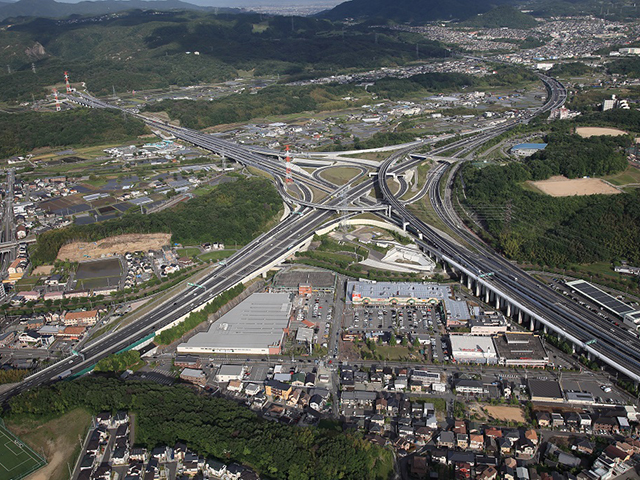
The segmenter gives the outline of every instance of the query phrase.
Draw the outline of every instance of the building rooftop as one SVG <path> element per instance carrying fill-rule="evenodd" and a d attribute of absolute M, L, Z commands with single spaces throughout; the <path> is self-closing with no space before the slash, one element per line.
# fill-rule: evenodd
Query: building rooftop
<path fill-rule="evenodd" d="M 539 336 L 523 332 L 521 333 L 509 332 L 494 338 L 494 342 L 498 354 L 500 358 L 510 360 L 548 360 L 548 355 L 545 350 L 541 340 Z"/>
<path fill-rule="evenodd" d="M 198 369 L 185 368 L 181 373 L 181 375 L 188 377 L 195 378 L 205 378 L 206 376 L 204 372 L 202 370 Z"/>
<path fill-rule="evenodd" d="M 576 280 L 571 282 L 567 282 L 567 285 L 579 292 L 580 294 L 617 315 L 621 317 L 627 314 L 634 312 L 636 309 L 603 291 L 590 283 L 583 280 Z"/>
<path fill-rule="evenodd" d="M 513 145 L 512 150 L 542 150 L 546 148 L 547 144 L 548 143 L 523 143 L 521 144 Z"/>
<path fill-rule="evenodd" d="M 470 320 L 470 314 L 468 306 L 466 301 L 459 301 L 444 297 L 445 309 L 450 316 L 452 320 L 461 321 L 466 321 Z"/>
<path fill-rule="evenodd" d="M 450 297 L 450 287 L 446 285 L 442 285 L 430 283 L 426 284 L 419 283 L 399 282 L 369 282 L 349 281 L 347 284 L 347 296 L 350 301 L 353 297 L 354 293 L 360 294 L 362 298 L 371 298 L 390 299 L 394 297 L 415 298 L 425 300 L 432 299 L 440 301 Z"/>
<path fill-rule="evenodd" d="M 284 330 L 288 327 L 291 309 L 290 293 L 256 293 L 249 297 L 214 323 L 207 332 L 199 333 L 178 347 L 179 353 L 181 347 L 193 348 L 222 349 L 231 353 L 234 348 L 247 349 L 262 349 L 271 346 L 278 346 L 282 339 Z"/>
<path fill-rule="evenodd" d="M 296 337 L 296 341 L 301 342 L 312 343 L 313 339 L 314 331 L 312 328 L 300 327 L 297 331 Z"/>
<path fill-rule="evenodd" d="M 529 379 L 528 382 L 532 399 L 535 397 L 539 399 L 543 399 L 545 398 L 557 400 L 564 398 L 562 392 L 559 382 L 557 381 Z"/>
<path fill-rule="evenodd" d="M 453 355 L 469 352 L 482 353 L 495 353 L 495 349 L 492 337 L 465 335 L 449 335 Z"/>
<path fill-rule="evenodd" d="M 286 288 L 297 289 L 300 284 L 308 284 L 312 286 L 312 288 L 320 288 L 325 289 L 334 288 L 336 280 L 335 274 L 331 272 L 321 271 L 291 269 L 275 275 L 274 284 L 275 288 Z"/>

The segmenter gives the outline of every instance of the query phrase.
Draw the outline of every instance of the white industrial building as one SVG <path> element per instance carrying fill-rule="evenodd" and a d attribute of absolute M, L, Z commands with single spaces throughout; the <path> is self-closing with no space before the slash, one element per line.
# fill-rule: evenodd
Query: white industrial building
<path fill-rule="evenodd" d="M 234 380 L 243 380 L 246 370 L 245 366 L 237 365 L 221 365 L 215 377 L 216 382 L 222 383 L 227 382 Z"/>
<path fill-rule="evenodd" d="M 177 354 L 210 354 L 217 353 L 251 355 L 281 354 L 285 333 L 289 326 L 292 307 L 290 293 L 256 293 L 249 297 L 214 323 L 207 332 L 198 333 L 186 342 L 177 347 Z"/>
<path fill-rule="evenodd" d="M 451 351 L 453 360 L 458 363 L 496 364 L 498 359 L 492 337 L 487 337 L 472 335 L 450 335 Z"/>

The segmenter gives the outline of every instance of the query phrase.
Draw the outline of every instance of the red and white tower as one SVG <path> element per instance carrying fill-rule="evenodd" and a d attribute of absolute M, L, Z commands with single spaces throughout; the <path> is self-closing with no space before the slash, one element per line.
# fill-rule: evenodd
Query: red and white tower
<path fill-rule="evenodd" d="M 72 91 L 69 81 L 69 76 L 67 71 L 65 71 L 64 74 L 66 89 L 67 93 L 71 93 Z"/>
<path fill-rule="evenodd" d="M 291 158 L 289 154 L 290 149 L 289 145 L 286 145 L 285 148 L 286 156 L 285 158 L 286 166 L 285 185 L 293 183 L 293 181 L 291 171 Z"/>
<path fill-rule="evenodd" d="M 55 101 L 56 111 L 61 111 L 61 105 L 58 95 L 57 89 L 53 88 L 53 93 Z"/>

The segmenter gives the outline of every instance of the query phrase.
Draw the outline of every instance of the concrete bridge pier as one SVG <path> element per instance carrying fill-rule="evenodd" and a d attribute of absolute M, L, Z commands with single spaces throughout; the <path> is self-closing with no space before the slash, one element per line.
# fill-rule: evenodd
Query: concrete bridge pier
<path fill-rule="evenodd" d="M 533 332 L 535 330 L 536 322 L 535 318 L 531 317 L 530 316 L 529 330 Z"/>
<path fill-rule="evenodd" d="M 485 303 L 489 304 L 491 295 L 491 290 L 490 292 L 489 288 L 485 288 Z"/>
<path fill-rule="evenodd" d="M 518 313 L 517 320 L 520 325 L 522 325 L 523 321 L 523 314 L 521 310 L 519 310 Z"/>
<path fill-rule="evenodd" d="M 476 281 L 475 290 L 475 296 L 479 298 L 481 295 L 481 287 L 480 283 Z"/>
<path fill-rule="evenodd" d="M 472 285 L 473 279 L 472 280 L 471 276 L 467 276 L 467 287 L 470 291 L 472 289 Z"/>
<path fill-rule="evenodd" d="M 510 302 L 507 302 L 506 307 L 506 315 L 507 317 L 511 317 L 512 315 L 512 307 Z"/>
<path fill-rule="evenodd" d="M 501 299 L 499 295 L 497 293 L 495 296 L 495 306 L 498 311 L 501 309 Z"/>
<path fill-rule="evenodd" d="M 409 223 L 403 219 L 402 222 L 402 229 L 406 232 L 407 230 L 407 226 L 408 228 Z"/>

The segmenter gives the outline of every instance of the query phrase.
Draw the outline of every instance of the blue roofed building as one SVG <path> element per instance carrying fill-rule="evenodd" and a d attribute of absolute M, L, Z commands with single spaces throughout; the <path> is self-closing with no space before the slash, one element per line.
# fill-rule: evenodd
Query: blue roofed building
<path fill-rule="evenodd" d="M 545 143 L 524 143 L 518 144 L 513 146 L 510 151 L 516 155 L 526 157 L 546 148 L 547 144 Z"/>

